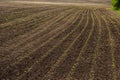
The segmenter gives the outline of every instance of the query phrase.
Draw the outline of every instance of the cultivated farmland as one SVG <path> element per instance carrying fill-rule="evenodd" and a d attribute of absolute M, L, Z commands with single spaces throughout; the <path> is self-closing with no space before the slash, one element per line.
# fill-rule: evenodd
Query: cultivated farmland
<path fill-rule="evenodd" d="M 85 6 L 79 6 L 67 5 L 69 6 L 61 5 L 44 5 L 34 6 L 19 7 L 21 6 L 0 6 L 0 80 L 120 80 L 120 16 L 113 12 L 103 7 Z"/>

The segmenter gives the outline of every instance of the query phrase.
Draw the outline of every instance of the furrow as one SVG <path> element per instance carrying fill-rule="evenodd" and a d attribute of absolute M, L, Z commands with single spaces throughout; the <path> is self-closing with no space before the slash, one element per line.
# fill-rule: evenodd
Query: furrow
<path fill-rule="evenodd" d="M 39 58 L 33 63 L 35 64 L 31 64 L 33 65 L 28 68 L 27 69 L 27 70 L 24 74 L 24 75 L 21 75 L 18 79 L 22 78 L 23 76 L 28 73 L 38 64 L 45 58 L 49 55 L 52 50 L 53 50 L 63 42 L 70 34 L 71 33 L 68 34 L 64 37 L 56 44 L 54 45 L 56 46 L 54 46 L 49 50 L 45 53 Z M 74 23 L 73 21 L 72 24 Z M 71 32 L 72 33 L 74 30 Z M 67 29 L 66 28 L 66 30 L 67 30 Z M 64 29 L 64 31 L 65 31 L 65 30 Z M 59 35 L 60 35 L 60 34 L 59 33 Z"/>
<path fill-rule="evenodd" d="M 86 29 L 88 22 L 87 20 L 87 22 L 82 30 L 77 36 L 71 43 L 68 47 L 62 54 L 58 59 L 55 64 L 51 67 L 50 71 L 44 76 L 44 79 L 51 79 L 53 75 L 54 74 L 57 67 L 59 67 L 60 63 L 61 63 L 65 60 L 69 53 L 68 51 L 70 50 L 70 49 L 75 43 L 84 31 Z M 80 27 L 79 25 L 81 24 L 77 25 Z"/>
<path fill-rule="evenodd" d="M 17 21 L 17 25 L 19 22 L 19 24 L 23 22 L 25 22 L 34 18 L 35 17 L 39 17 L 42 13 L 43 15 L 49 11 L 52 11 L 50 10 L 46 11 L 48 10 L 38 13 L 33 14 L 28 16 L 16 19 L 12 21 L 6 23 L 0 24 L 0 30 L 7 28 L 10 28 L 7 26 L 11 25 L 16 24 Z M 53 9 L 53 11 L 55 10 L 59 10 L 57 9 Z M 60 7 L 59 9 L 61 9 Z"/>
<path fill-rule="evenodd" d="M 106 11 L 104 11 L 102 12 L 102 15 L 105 15 L 105 16 L 110 22 L 109 24 L 111 24 L 111 25 L 113 24 L 114 25 L 114 27 L 119 35 L 120 35 L 120 30 L 119 30 L 119 20 L 115 17 L 115 14 L 112 15 L 111 14 L 107 14 L 108 11 L 110 13 L 109 11 L 106 10 Z M 112 12 L 111 13 L 112 13 Z"/>
<path fill-rule="evenodd" d="M 32 26 L 33 28 L 36 28 L 25 34 L 19 36 L 16 36 L 15 40 L 14 38 L 12 40 L 7 41 L 6 43 L 4 43 L 3 47 L 8 46 L 5 48 L 4 49 L 6 49 L 7 48 L 7 50 L 9 50 L 9 47 L 10 47 L 10 50 L 12 48 L 12 45 L 14 45 L 14 42 L 17 45 L 17 44 L 20 44 L 21 39 L 25 38 L 32 35 L 33 34 L 39 31 L 39 30 L 42 30 L 44 28 L 43 26 L 47 26 L 46 24 L 49 24 L 51 22 L 51 20 L 53 20 L 59 18 L 59 16 L 57 14 L 56 15 L 54 14 L 55 16 L 48 16 L 47 17 L 45 16 L 39 19 L 41 20 L 41 23 L 37 23 L 37 25 L 35 26 L 34 27 Z M 36 21 L 35 22 L 31 22 L 32 24 L 29 23 L 31 25 L 34 25 L 36 23 Z M 20 29 L 22 29 L 20 26 L 24 26 L 24 25 L 21 25 L 17 27 L 20 27 Z M 45 20 L 42 20 L 42 18 L 46 18 Z M 51 19 L 51 17 L 54 17 L 53 19 Z M 40 22 L 39 20 L 37 19 L 38 20 L 37 22 Z M 49 14 L 48 15 L 51 15 L 52 13 Z M 45 20 L 48 22 L 45 22 Z M 3 32 L 3 34 L 6 34 Z M 64 13 L 62 12 L 61 14 Z M 42 21 L 44 21 L 43 23 Z M 28 25 L 28 23 L 26 25 Z M 17 31 L 17 30 L 14 30 Z M 56 16 L 58 16 L 56 17 Z M 49 18 L 47 19 L 47 18 Z M 8 37 L 10 37 L 8 36 Z M 46 14 L 47 15 L 47 14 Z M 33 20 L 32 20 L 33 21 Z M 38 27 L 37 27 L 38 26 Z M 24 29 L 24 28 L 23 28 Z M 11 29 L 12 30 L 12 29 Z M 29 38 L 28 38 L 29 39 Z M 10 45 L 10 46 L 9 46 Z M 2 46 L 1 47 L 2 47 Z M 2 50 L 3 50 L 3 49 Z"/>
<path fill-rule="evenodd" d="M 24 8 L 20 9 L 22 8 L 18 9 L 9 11 L 0 13 L 0 16 L 2 16 L 0 22 L 0 24 L 3 24 L 8 22 L 12 20 L 24 17 L 29 16 L 32 14 L 34 13 L 32 12 L 37 13 L 47 10 L 51 9 L 55 9 L 51 7 L 50 8 L 46 7 L 38 7 L 40 8 L 34 7 L 36 8 Z"/>
<path fill-rule="evenodd" d="M 112 37 L 114 40 L 114 46 L 113 44 L 114 52 L 114 57 L 115 61 L 114 59 L 115 68 L 116 76 L 117 76 L 116 80 L 119 80 L 120 78 L 119 76 L 120 72 L 120 61 L 119 63 L 120 59 L 119 53 L 120 51 L 120 45 L 119 47 L 120 43 L 120 34 L 119 36 L 118 32 L 115 31 L 117 31 L 114 26 L 117 26 L 113 24 L 110 24 L 112 20 L 115 20 L 110 18 L 109 21 L 108 18 L 106 19 L 107 21 L 108 19 L 109 28 L 111 32 Z M 118 25 L 118 27 L 119 27 L 119 26 Z"/>
<path fill-rule="evenodd" d="M 109 16 L 107 20 L 108 20 L 112 23 L 108 23 L 112 25 L 113 25 L 116 30 L 118 34 L 119 35 L 120 35 L 120 31 L 119 26 L 120 26 L 118 22 L 117 24 L 116 21 L 119 21 L 112 18 Z"/>
<path fill-rule="evenodd" d="M 42 44 L 40 44 L 42 45 L 32 51 L 33 53 L 35 51 L 49 42 L 53 39 L 63 31 L 68 28 L 65 28 L 65 29 L 61 31 L 46 41 Z"/>
<path fill-rule="evenodd" d="M 35 32 L 34 34 L 31 35 L 29 33 L 25 39 L 23 39 L 23 41 L 21 41 L 22 43 L 19 42 L 18 44 L 14 44 L 10 46 L 10 50 L 9 50 L 9 48 L 5 48 L 8 49 L 8 51 L 10 53 L 10 51 L 12 51 L 12 54 L 8 55 L 9 58 L 11 56 L 14 55 L 14 53 L 16 53 L 16 52 L 20 52 L 22 49 L 25 49 L 25 47 L 28 47 L 30 45 L 30 43 L 32 44 L 35 43 L 35 41 L 31 40 L 31 42 L 29 42 L 29 44 L 26 45 L 23 43 L 28 42 L 29 39 L 36 39 L 36 41 L 39 41 L 39 38 L 41 38 L 42 39 L 46 35 L 40 36 L 38 37 L 38 39 L 37 38 L 34 38 L 36 35 L 40 35 L 40 33 L 44 32 L 46 30 L 56 22 L 63 18 L 62 17 L 60 17 L 60 15 L 58 16 L 58 19 L 57 18 L 55 18 L 51 20 L 44 25 L 42 26 L 45 26 L 46 25 L 46 27 L 44 29 L 40 29 L 40 32 L 39 29 L 36 29 L 37 31 L 36 32 L 34 31 L 33 32 Z M 21 49 L 19 47 L 24 46 L 24 47 L 22 47 Z M 19 50 L 18 51 L 16 49 L 18 49 L 19 48 Z M 55 20 L 54 23 L 53 20 Z M 51 21 L 53 22 L 51 23 Z M 24 41 L 24 40 L 26 40 Z M 14 46 L 14 45 L 16 45 Z M 11 48 L 13 48 L 11 49 Z M 12 49 L 14 49 L 12 50 Z M 13 50 L 15 50 L 13 51 Z M 3 61 L 5 61 L 3 60 Z M 47 25 L 46 24 L 47 24 Z M 29 37 L 28 37 L 29 36 Z M 25 46 L 24 45 L 25 45 Z M 18 47 L 17 47 L 18 46 Z M 3 50 L 4 51 L 4 50 Z M 7 57 L 7 56 L 6 56 Z"/>
<path fill-rule="evenodd" d="M 100 43 L 98 49 L 99 47 L 99 53 L 96 59 L 96 65 L 94 69 L 95 75 L 94 73 L 94 78 L 95 80 L 99 79 L 103 79 L 102 80 L 104 79 L 107 80 L 105 79 L 110 80 L 114 80 L 113 75 L 113 70 L 112 66 L 113 62 L 112 64 L 112 58 L 110 52 L 111 54 L 111 48 L 110 44 L 111 44 L 109 40 L 109 34 L 108 30 L 106 26 L 108 26 L 105 20 L 106 19 L 108 19 L 104 16 L 106 15 L 101 14 L 103 15 L 99 18 L 101 18 L 102 26 L 101 25 L 102 30 L 101 37 L 99 43 Z M 101 12 L 100 10 L 99 13 Z"/>
<path fill-rule="evenodd" d="M 113 55 L 115 54 L 114 51 L 114 47 L 115 43 L 114 39 L 112 35 L 108 24 L 109 24 L 106 20 L 105 18 L 102 19 L 105 21 L 108 32 L 109 38 L 109 43 L 111 48 L 110 49 L 112 59 L 112 63 L 113 75 L 113 79 L 116 80 L 117 80 L 116 71 L 115 56 Z"/>
<path fill-rule="evenodd" d="M 55 69 L 59 66 L 60 63 L 64 61 L 66 57 L 69 53 L 68 52 L 70 49 L 81 35 L 84 31 L 86 29 L 86 25 L 77 37 L 76 35 L 76 37 L 68 47 L 58 59 L 56 62 L 47 73 L 44 77 L 43 80 L 50 79 L 51 79 L 52 75 L 55 73 Z M 83 15 L 82 17 L 82 21 L 81 19 L 79 23 L 74 30 L 77 31 L 75 30 L 79 28 L 81 23 L 83 20 Z M 71 35 L 73 32 L 70 32 Z"/>
<path fill-rule="evenodd" d="M 75 62 L 72 67 L 66 78 L 66 80 L 69 80 L 74 79 L 72 77 L 74 73 L 74 72 L 76 69 L 76 68 L 79 64 L 79 63 L 82 53 L 84 53 L 84 50 L 90 38 L 91 37 L 94 30 L 94 26 L 95 26 L 94 22 L 92 23 L 92 27 L 89 34 L 87 39 L 80 52 L 76 60 L 75 61 Z M 92 14 L 91 13 L 92 19 L 92 21 L 94 21 L 94 19 Z M 85 26 L 88 26 L 88 22 L 89 22 L 87 18 L 87 25 Z"/>
<path fill-rule="evenodd" d="M 12 44 L 13 46 L 15 42 L 15 44 L 19 44 L 19 41 L 21 41 L 21 39 L 27 37 L 25 36 L 30 36 L 30 35 L 35 33 L 33 32 L 37 32 L 36 31 L 41 29 L 45 27 L 41 27 L 46 25 L 43 25 L 46 23 L 43 21 L 47 20 L 51 20 L 51 18 L 49 17 L 54 17 L 58 15 L 58 14 L 55 13 L 62 13 L 59 11 L 63 11 L 61 10 L 57 10 L 58 12 L 55 11 L 49 12 L 37 17 L 34 17 L 34 19 L 32 19 L 29 21 L 24 23 L 12 25 L 7 29 L 3 29 L 0 34 L 0 39 L 1 43 L 0 41 L 1 44 L 0 49 L 1 47 L 3 52 L 4 49 L 10 50 L 8 49 L 9 47 L 12 48 Z M 32 34 L 27 35 L 25 34 L 30 33 Z M 49 16 L 52 14 L 53 16 Z M 2 48 L 3 47 L 5 48 Z"/>
<path fill-rule="evenodd" d="M 95 52 L 93 56 L 92 64 L 94 64 L 92 66 L 89 74 L 90 76 L 89 80 L 94 80 L 95 73 L 95 69 L 94 71 L 96 64 L 96 60 L 99 54 L 99 47 L 101 36 L 102 28 L 101 27 L 102 25 L 100 17 L 97 16 L 101 16 L 97 14 L 98 15 L 95 15 L 97 19 L 99 28 L 98 33 L 98 39 L 96 45 Z"/>

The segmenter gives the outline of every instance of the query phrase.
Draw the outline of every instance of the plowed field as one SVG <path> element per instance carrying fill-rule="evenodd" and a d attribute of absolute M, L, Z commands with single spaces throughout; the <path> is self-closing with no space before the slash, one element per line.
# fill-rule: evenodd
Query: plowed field
<path fill-rule="evenodd" d="M 1 6 L 0 9 L 0 80 L 120 80 L 120 16 L 114 15 L 116 14 L 110 11 L 105 8 L 96 7 L 72 6 L 42 5 L 38 7 L 10 7 Z"/>

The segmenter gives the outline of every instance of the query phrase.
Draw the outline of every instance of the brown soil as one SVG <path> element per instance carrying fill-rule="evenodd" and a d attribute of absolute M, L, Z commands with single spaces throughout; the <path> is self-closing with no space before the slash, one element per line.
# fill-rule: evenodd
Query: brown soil
<path fill-rule="evenodd" d="M 119 55 L 120 49 L 120 26 L 119 22 L 120 18 L 114 12 L 110 11 L 105 8 L 101 7 L 76 6 L 50 5 L 44 5 L 40 4 L 36 6 L 30 7 L 26 5 L 26 7 L 15 6 L 11 6 L 7 4 L 0 7 L 0 80 L 119 80 L 120 78 L 120 53 Z"/>

